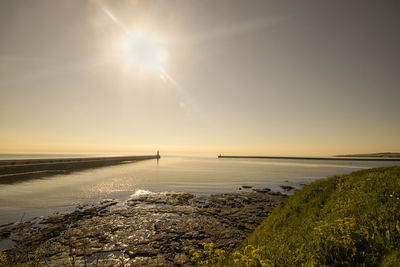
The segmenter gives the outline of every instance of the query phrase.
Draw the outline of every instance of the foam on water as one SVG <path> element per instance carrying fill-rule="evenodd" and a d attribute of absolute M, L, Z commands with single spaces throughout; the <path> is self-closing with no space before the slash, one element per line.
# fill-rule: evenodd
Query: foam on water
<path fill-rule="evenodd" d="M 136 190 L 135 193 L 130 196 L 132 198 L 139 197 L 137 196 L 149 195 L 153 195 L 156 193 L 147 190 L 139 189 L 140 190 Z"/>

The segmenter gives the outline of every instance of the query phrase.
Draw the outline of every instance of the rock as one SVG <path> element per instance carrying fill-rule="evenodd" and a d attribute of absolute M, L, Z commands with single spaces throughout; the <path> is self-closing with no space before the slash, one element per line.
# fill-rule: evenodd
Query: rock
<path fill-rule="evenodd" d="M 128 255 L 132 258 L 140 256 L 143 257 L 148 257 L 153 256 L 158 254 L 157 249 L 156 251 L 153 247 L 146 245 L 141 245 L 139 246 L 133 247 L 132 249 L 128 251 Z"/>
<path fill-rule="evenodd" d="M 268 194 L 272 196 L 287 196 L 285 195 L 280 192 L 269 192 Z"/>
<path fill-rule="evenodd" d="M 104 199 L 100 201 L 100 204 L 104 204 L 113 202 L 116 200 L 112 199 Z"/>
<path fill-rule="evenodd" d="M 176 254 L 174 258 L 174 264 L 180 266 L 184 266 L 190 264 L 191 262 L 189 258 L 186 254 L 182 253 L 178 254 Z"/>
<path fill-rule="evenodd" d="M 272 192 L 268 189 L 253 189 L 253 191 L 242 191 L 233 193 L 210 195 L 197 195 L 185 193 L 153 194 L 130 200 L 127 205 L 114 210 L 107 207 L 117 204 L 115 200 L 69 213 L 56 215 L 34 223 L 30 222 L 5 226 L 0 229 L 0 236 L 8 237 L 17 233 L 19 238 L 15 238 L 16 246 L 5 252 L 24 260 L 29 255 L 35 255 L 43 265 L 57 266 L 70 264 L 70 259 L 74 257 L 78 265 L 87 259 L 91 259 L 88 265 L 109 266 L 121 265 L 142 266 L 191 266 L 188 248 L 201 249 L 204 242 L 213 242 L 216 247 L 222 247 L 230 251 L 243 242 L 249 233 L 253 231 L 281 200 L 286 198 L 284 194 Z M 65 264 L 56 260 L 65 257 Z M 38 223 L 45 227 L 37 227 Z"/>
<path fill-rule="evenodd" d="M 253 186 L 246 185 L 242 185 L 242 188 L 247 189 L 249 189 L 253 187 Z"/>
<path fill-rule="evenodd" d="M 258 193 L 267 193 L 271 191 L 272 190 L 268 188 L 258 189 L 257 188 L 252 190 Z"/>
<path fill-rule="evenodd" d="M 294 187 L 286 185 L 281 185 L 280 187 L 286 191 L 290 191 L 294 189 Z"/>
<path fill-rule="evenodd" d="M 171 242 L 170 245 L 171 249 L 177 252 L 180 252 L 181 251 L 180 247 L 180 243 L 176 242 Z"/>

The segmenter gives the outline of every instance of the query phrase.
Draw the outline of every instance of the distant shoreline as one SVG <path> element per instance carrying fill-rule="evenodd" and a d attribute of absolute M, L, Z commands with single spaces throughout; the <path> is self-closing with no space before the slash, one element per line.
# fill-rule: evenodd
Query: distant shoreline
<path fill-rule="evenodd" d="M 337 157 L 294 157 L 272 156 L 241 156 L 219 155 L 218 158 L 246 158 L 267 159 L 279 159 L 300 160 L 325 160 L 346 161 L 396 161 L 400 162 L 400 158 L 383 158 L 379 157 L 375 158 L 371 157 L 372 158 L 366 157 L 341 157 L 343 156 Z"/>
<path fill-rule="evenodd" d="M 336 157 L 363 157 L 386 158 L 400 158 L 400 153 L 394 152 L 381 152 L 383 153 L 378 153 L 360 154 L 355 154 L 339 155 L 333 156 Z"/>

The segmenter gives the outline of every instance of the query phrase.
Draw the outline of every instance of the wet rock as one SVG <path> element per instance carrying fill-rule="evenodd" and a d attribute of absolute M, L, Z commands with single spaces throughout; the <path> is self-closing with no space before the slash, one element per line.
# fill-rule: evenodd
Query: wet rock
<path fill-rule="evenodd" d="M 191 263 L 189 258 L 186 254 L 182 253 L 178 254 L 176 254 L 174 258 L 174 264 L 178 266 L 187 266 Z"/>
<path fill-rule="evenodd" d="M 259 193 L 267 193 L 271 191 L 271 189 L 267 188 L 259 189 L 256 188 L 252 190 Z"/>
<path fill-rule="evenodd" d="M 128 265 L 135 266 L 191 266 L 189 250 L 202 248 L 202 242 L 214 242 L 216 247 L 232 250 L 245 239 L 248 234 L 252 232 L 280 201 L 284 200 L 286 196 L 280 193 L 269 192 L 269 189 L 255 189 L 251 191 L 211 195 L 197 195 L 185 193 L 151 194 L 138 196 L 128 201 L 128 205 L 123 206 L 118 209 L 109 209 L 118 202 L 113 200 L 65 214 L 59 214 L 40 220 L 7 226 L 0 229 L 0 239 L 6 239 L 13 235 L 13 239 L 17 244 L 6 252 L 22 262 L 32 256 L 39 258 L 44 265 L 55 266 L 71 264 L 71 258 L 76 259 L 76 266 L 89 260 L 95 265 L 100 266 Z"/>
<path fill-rule="evenodd" d="M 141 245 L 139 246 L 133 247 L 132 249 L 128 251 L 128 255 L 132 258 L 140 256 L 143 257 L 150 257 L 158 254 L 158 251 L 152 247 L 148 245 Z"/>
<path fill-rule="evenodd" d="M 115 201 L 114 199 L 104 199 L 100 201 L 100 205 L 101 204 L 111 203 Z"/>
<path fill-rule="evenodd" d="M 280 187 L 286 191 L 290 191 L 294 189 L 294 187 L 286 185 L 281 185 Z"/>

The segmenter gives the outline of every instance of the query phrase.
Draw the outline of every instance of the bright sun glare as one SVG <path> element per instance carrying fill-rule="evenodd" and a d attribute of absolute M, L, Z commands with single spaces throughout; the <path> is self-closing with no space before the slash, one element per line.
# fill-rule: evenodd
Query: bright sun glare
<path fill-rule="evenodd" d="M 158 41 L 151 36 L 143 33 L 135 33 L 127 36 L 125 41 L 124 46 L 125 57 L 129 64 L 143 70 L 162 70 L 162 62 L 165 60 L 166 54 L 164 49 Z"/>

